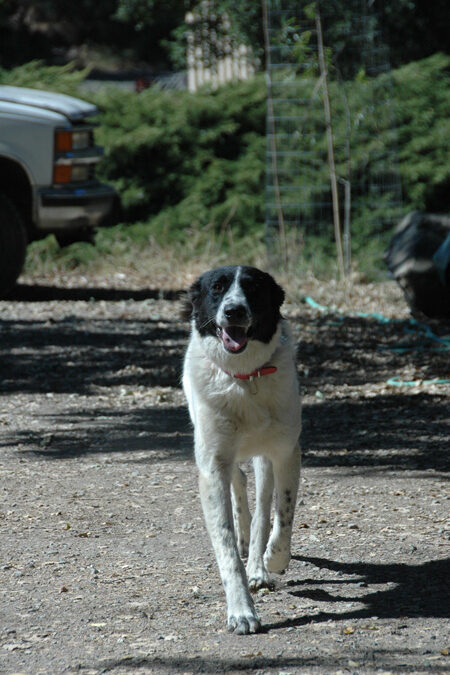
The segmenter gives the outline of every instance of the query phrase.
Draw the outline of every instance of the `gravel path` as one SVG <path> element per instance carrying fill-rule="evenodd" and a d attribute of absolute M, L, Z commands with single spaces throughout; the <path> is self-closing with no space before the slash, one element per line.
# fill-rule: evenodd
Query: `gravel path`
<path fill-rule="evenodd" d="M 0 509 L 0 672 L 8 675 L 130 673 L 254 673 L 278 675 L 320 673 L 450 673 L 449 450 L 449 350 L 419 325 L 410 323 L 398 291 L 391 284 L 354 287 L 349 308 L 329 310 L 292 301 L 286 306 L 299 347 L 299 372 L 304 393 L 303 478 L 293 537 L 293 559 L 287 574 L 278 578 L 274 592 L 258 591 L 255 601 L 265 627 L 262 634 L 242 637 L 226 633 L 224 597 L 200 510 L 192 452 L 192 434 L 178 378 L 188 329 L 179 319 L 179 294 L 120 284 L 112 291 L 109 280 L 72 278 L 64 288 L 56 280 L 20 286 L 10 300 L 0 302 L 0 466 L 2 502 Z M 332 284 L 308 289 L 322 305 L 334 306 L 337 296 Z M 385 321 L 371 314 L 381 311 L 395 320 Z M 449 329 L 432 326 L 441 338 Z"/>

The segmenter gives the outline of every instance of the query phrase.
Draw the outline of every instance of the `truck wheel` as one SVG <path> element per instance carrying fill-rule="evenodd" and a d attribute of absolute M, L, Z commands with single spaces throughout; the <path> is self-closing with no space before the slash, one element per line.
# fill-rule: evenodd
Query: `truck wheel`
<path fill-rule="evenodd" d="M 3 296 L 12 289 L 23 268 L 25 257 L 27 242 L 26 230 L 21 217 L 14 205 L 6 196 L 0 194 L 0 295 Z"/>

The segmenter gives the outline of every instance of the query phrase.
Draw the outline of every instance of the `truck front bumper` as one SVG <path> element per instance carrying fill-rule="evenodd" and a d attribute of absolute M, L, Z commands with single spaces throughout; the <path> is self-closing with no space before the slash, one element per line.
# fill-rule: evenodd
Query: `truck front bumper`
<path fill-rule="evenodd" d="M 80 187 L 49 188 L 38 190 L 36 226 L 39 231 L 51 233 L 59 233 L 82 230 L 82 229 L 114 225 L 117 221 L 120 207 L 119 197 L 113 187 L 105 184 L 98 183 L 93 186 Z"/>

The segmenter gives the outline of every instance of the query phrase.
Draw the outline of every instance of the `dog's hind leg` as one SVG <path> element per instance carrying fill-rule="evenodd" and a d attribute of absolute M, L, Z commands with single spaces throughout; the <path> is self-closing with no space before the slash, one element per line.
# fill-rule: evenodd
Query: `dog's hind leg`
<path fill-rule="evenodd" d="M 239 552 L 242 557 L 247 557 L 248 553 L 250 536 L 250 526 L 251 518 L 248 504 L 247 491 L 247 478 L 244 472 L 243 472 L 236 463 L 233 468 L 232 479 L 232 494 L 233 514 L 236 540 Z"/>
<path fill-rule="evenodd" d="M 270 580 L 268 572 L 264 564 L 263 558 L 269 536 L 270 528 L 270 510 L 271 506 L 274 482 L 272 463 L 266 458 L 262 456 L 258 456 L 253 459 L 256 489 L 256 503 L 254 515 L 251 524 L 250 548 L 247 569 L 248 582 L 250 589 L 255 590 L 259 588 L 270 586 Z"/>
<path fill-rule="evenodd" d="M 291 555 L 290 548 L 293 520 L 300 475 L 301 453 L 298 443 L 288 458 L 280 452 L 282 459 L 273 462 L 276 496 L 274 524 L 264 557 L 265 566 L 270 572 L 281 573 L 287 568 Z"/>
<path fill-rule="evenodd" d="M 253 601 L 249 592 L 245 570 L 237 549 L 232 519 L 232 511 L 230 489 L 230 469 L 217 461 L 204 470 L 200 469 L 199 483 L 201 500 L 206 523 L 216 557 L 227 601 L 228 619 L 228 629 L 238 634 L 247 634 L 259 631 L 261 626 L 260 621 L 256 613 Z"/>

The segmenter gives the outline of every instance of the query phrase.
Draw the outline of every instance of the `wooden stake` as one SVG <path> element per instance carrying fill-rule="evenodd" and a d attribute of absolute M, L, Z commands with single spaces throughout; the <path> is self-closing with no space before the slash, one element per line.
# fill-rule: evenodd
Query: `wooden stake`
<path fill-rule="evenodd" d="M 277 152 L 276 131 L 274 112 L 272 86 L 270 74 L 271 57 L 270 56 L 270 44 L 268 24 L 268 13 L 266 0 L 262 0 L 263 25 L 266 56 L 266 78 L 268 94 L 267 105 L 267 111 L 269 122 L 269 129 L 271 136 L 271 144 L 272 166 L 275 196 L 280 242 L 281 255 L 285 271 L 288 271 L 288 251 L 286 231 L 281 200 L 281 195 L 279 181 Z"/>
<path fill-rule="evenodd" d="M 328 85 L 328 76 L 324 52 L 322 28 L 319 1 L 316 6 L 315 18 L 318 42 L 318 47 L 319 65 L 323 82 L 323 99 L 326 128 L 331 189 L 332 195 L 334 230 L 336 244 L 339 274 L 342 281 L 345 277 L 345 271 L 340 221 L 338 188 L 334 152 L 334 144 L 330 103 Z"/>

